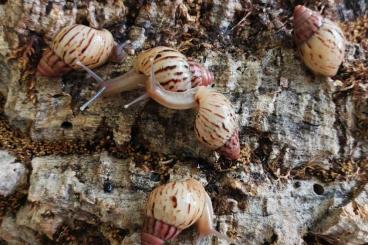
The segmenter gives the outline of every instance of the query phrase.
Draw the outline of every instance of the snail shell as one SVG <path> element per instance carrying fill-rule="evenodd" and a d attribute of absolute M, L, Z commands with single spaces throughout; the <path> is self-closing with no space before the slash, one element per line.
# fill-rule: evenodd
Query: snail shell
<path fill-rule="evenodd" d="M 195 223 L 201 215 L 205 204 L 205 191 L 202 185 L 197 181 L 193 179 L 190 179 L 185 181 L 175 181 L 155 188 L 151 193 L 148 199 L 146 211 L 146 216 L 154 218 L 168 224 L 173 225 L 178 229 L 183 230 Z"/>
<path fill-rule="evenodd" d="M 147 202 L 145 214 L 146 216 L 141 237 L 141 241 L 143 245 L 156 245 L 163 244 L 165 240 L 173 240 L 182 230 L 187 228 L 195 223 L 197 224 L 197 229 L 203 236 L 214 234 L 220 237 L 228 240 L 228 238 L 213 229 L 212 218 L 213 220 L 213 212 L 211 200 L 202 185 L 197 181 L 193 179 L 189 179 L 184 181 L 175 181 L 155 188 L 150 194 Z"/>
<path fill-rule="evenodd" d="M 340 28 L 333 22 L 323 17 L 318 13 L 310 9 L 300 5 L 297 5 L 294 10 L 294 37 L 301 57 L 306 66 L 312 70 L 316 75 L 331 76 L 335 76 L 344 58 L 345 52 L 345 38 Z"/>
<path fill-rule="evenodd" d="M 151 72 L 151 61 L 154 57 L 154 73 L 158 82 L 167 90 L 180 92 L 191 88 L 191 72 L 186 56 L 174 49 L 166 47 L 159 46 L 140 53 L 137 58 L 134 65 L 135 70 L 149 77 Z"/>
<path fill-rule="evenodd" d="M 64 28 L 56 35 L 50 47 L 52 51 L 46 51 L 41 59 L 37 69 L 40 74 L 46 76 L 59 76 L 73 69 L 80 69 L 82 68 L 74 62 L 79 61 L 84 65 L 91 69 L 101 65 L 107 61 L 111 54 L 115 44 L 112 34 L 106 29 L 98 30 L 87 26 L 75 24 Z"/>
<path fill-rule="evenodd" d="M 195 132 L 198 140 L 209 148 L 215 150 L 225 157 L 232 160 L 238 159 L 240 154 L 240 147 L 238 133 L 238 123 L 236 114 L 230 101 L 222 94 L 208 88 L 200 87 L 196 93 L 195 98 L 197 105 L 197 111 L 198 111 L 195 122 Z"/>
<path fill-rule="evenodd" d="M 192 77 L 191 82 L 191 87 L 193 88 L 199 86 L 208 86 L 212 84 L 214 80 L 213 75 L 209 70 L 199 63 L 191 60 L 188 61 Z"/>

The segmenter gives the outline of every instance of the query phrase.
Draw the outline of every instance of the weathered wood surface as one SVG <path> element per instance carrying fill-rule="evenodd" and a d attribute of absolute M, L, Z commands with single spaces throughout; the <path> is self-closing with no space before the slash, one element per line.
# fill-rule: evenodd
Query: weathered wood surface
<path fill-rule="evenodd" d="M 6 0 L 0 2 L 0 90 L 2 106 L 0 125 L 0 233 L 0 244 L 48 244 L 53 243 L 83 244 L 137 244 L 143 219 L 143 210 L 147 194 L 156 186 L 169 180 L 193 177 L 204 183 L 214 205 L 217 229 L 241 244 L 362 244 L 368 242 L 367 169 L 368 146 L 367 57 L 367 4 L 364 0 L 307 1 L 241 0 L 165 1 L 88 1 Z M 135 57 L 134 53 L 159 45 L 173 46 L 208 67 L 214 74 L 217 89 L 225 94 L 234 103 L 240 122 L 241 160 L 232 162 L 220 159 L 212 152 L 199 145 L 193 133 L 194 111 L 175 111 L 166 109 L 151 101 L 139 104 L 125 110 L 122 105 L 140 95 L 142 91 L 135 91 L 99 100 L 83 113 L 79 111 L 79 106 L 95 93 L 95 81 L 83 72 L 76 71 L 60 78 L 42 78 L 35 75 L 35 68 L 42 52 L 61 28 L 75 22 L 109 29 L 117 42 L 132 41 L 127 49 L 128 57 L 122 64 L 109 63 L 94 70 L 104 78 L 114 77 L 129 70 Z M 337 76 L 331 79 L 316 77 L 305 68 L 298 57 L 292 38 L 291 16 L 293 5 L 304 4 L 341 24 L 348 39 L 346 58 Z M 172 244 L 191 244 L 195 239 L 195 229 L 188 229 Z M 226 244 L 214 238 L 208 244 Z"/>

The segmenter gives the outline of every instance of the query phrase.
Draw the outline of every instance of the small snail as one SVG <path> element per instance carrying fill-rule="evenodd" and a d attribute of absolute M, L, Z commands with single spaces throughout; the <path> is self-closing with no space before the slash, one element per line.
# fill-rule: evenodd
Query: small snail
<path fill-rule="evenodd" d="M 187 59 L 183 54 L 176 50 L 168 47 L 159 46 L 140 53 L 134 62 L 133 69 L 122 75 L 112 79 L 105 81 L 101 79 L 89 69 L 85 69 L 97 80 L 100 81 L 99 87 L 101 88 L 94 97 L 84 104 L 80 109 L 83 110 L 100 95 L 108 96 L 122 92 L 132 90 L 141 87 L 150 79 L 151 61 L 154 57 L 154 67 L 156 67 L 154 72 L 157 77 L 157 81 L 167 90 L 179 92 L 198 86 L 206 86 L 213 83 L 213 76 L 208 70 L 198 63 Z M 126 108 L 135 103 L 148 97 L 146 93 L 124 107 Z"/>
<path fill-rule="evenodd" d="M 209 148 L 215 150 L 227 159 L 234 160 L 238 159 L 240 156 L 240 149 L 238 128 L 239 128 L 235 111 L 230 101 L 222 94 L 217 92 L 210 88 L 202 86 L 193 88 L 183 92 L 175 92 L 164 90 L 156 80 L 154 72 L 154 65 L 152 65 L 151 72 L 151 77 L 145 85 L 147 94 L 160 104 L 171 109 L 185 109 L 196 108 L 197 112 L 194 129 L 198 140 Z"/>
<path fill-rule="evenodd" d="M 335 76 L 344 58 L 345 48 L 345 38 L 340 28 L 333 22 L 328 19 L 324 18 L 318 13 L 310 9 L 300 5 L 295 7 L 293 15 L 294 29 L 294 35 L 295 41 L 302 59 L 308 68 L 309 67 L 316 75 L 331 76 Z"/>
<path fill-rule="evenodd" d="M 99 30 L 83 25 L 75 24 L 64 28 L 57 34 L 52 43 L 50 48 L 45 51 L 37 68 L 39 74 L 44 76 L 53 77 L 60 76 L 74 69 L 81 69 L 80 65 L 77 64 L 77 61 L 92 69 L 105 63 L 109 59 L 116 61 L 123 58 L 121 54 L 122 51 L 121 46 L 117 46 L 114 41 L 112 34 L 106 29 Z"/>
<path fill-rule="evenodd" d="M 197 181 L 193 179 L 189 179 L 184 181 L 175 181 L 155 188 L 149 195 L 146 207 L 145 214 L 146 218 L 142 229 L 141 240 L 141 245 L 159 245 L 163 244 L 165 240 L 173 240 L 183 230 L 189 227 L 195 223 L 198 231 L 200 235 L 199 239 L 209 235 L 215 235 L 230 242 L 232 242 L 229 238 L 215 230 L 213 227 L 213 214 L 212 203 L 210 198 L 201 184 Z"/>

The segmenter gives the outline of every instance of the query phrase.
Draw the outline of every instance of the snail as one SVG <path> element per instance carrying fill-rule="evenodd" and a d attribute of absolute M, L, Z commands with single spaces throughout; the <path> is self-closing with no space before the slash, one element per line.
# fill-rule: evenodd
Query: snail
<path fill-rule="evenodd" d="M 220 233 L 213 228 L 213 212 L 212 203 L 210 198 L 201 184 L 194 179 L 190 179 L 182 181 L 174 181 L 167 184 L 156 187 L 149 195 L 145 211 L 145 219 L 141 236 L 141 245 L 158 245 L 162 244 L 167 240 L 174 240 L 181 231 L 195 224 L 200 235 L 199 239 L 210 235 L 214 235 L 226 240 L 230 243 L 232 242 L 228 237 Z"/>
<path fill-rule="evenodd" d="M 38 73 L 43 76 L 54 77 L 60 76 L 67 73 L 73 69 L 81 69 L 80 65 L 78 65 L 78 61 L 91 69 L 104 64 L 109 59 L 113 61 L 118 61 L 124 58 L 122 47 L 127 44 L 117 45 L 115 42 L 111 33 L 105 29 L 99 30 L 83 25 L 75 24 L 63 28 L 54 38 L 50 48 L 46 49 L 37 67 Z"/>
<path fill-rule="evenodd" d="M 328 19 L 322 17 L 319 13 L 300 5 L 295 7 L 293 15 L 294 33 L 294 37 L 298 50 L 303 61 L 309 69 L 310 68 L 316 75 L 331 76 L 335 76 L 344 58 L 345 50 L 345 38 L 340 28 L 335 23 Z"/>
<path fill-rule="evenodd" d="M 152 64 L 151 73 L 151 78 L 145 83 L 146 91 L 150 97 L 160 104 L 168 108 L 180 110 L 185 109 L 196 108 L 197 112 L 194 129 L 198 140 L 210 149 L 215 150 L 221 155 L 230 160 L 235 160 L 240 157 L 239 128 L 236 113 L 230 101 L 222 94 L 209 87 L 201 86 L 189 89 L 183 92 L 175 92 L 164 90 L 156 80 L 153 66 Z"/>
<path fill-rule="evenodd" d="M 102 81 L 95 73 L 86 67 L 83 68 L 92 75 L 99 82 L 99 87 L 101 88 L 94 97 L 85 103 L 81 108 L 82 111 L 102 94 L 105 96 L 110 96 L 125 91 L 127 91 L 143 87 L 145 82 L 150 79 L 151 59 L 155 57 L 154 65 L 158 68 L 154 71 L 157 79 L 164 88 L 168 90 L 177 92 L 184 91 L 192 87 L 201 86 L 207 86 L 213 83 L 213 75 L 204 67 L 195 61 L 189 60 L 180 52 L 172 48 L 159 46 L 140 53 L 134 62 L 133 69 L 122 75 L 106 81 Z M 148 97 L 146 93 L 125 106 L 125 108 Z"/>

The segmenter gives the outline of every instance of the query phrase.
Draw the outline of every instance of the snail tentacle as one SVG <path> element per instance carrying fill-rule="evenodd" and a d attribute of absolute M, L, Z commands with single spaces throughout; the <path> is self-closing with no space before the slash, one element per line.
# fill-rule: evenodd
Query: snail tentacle
<path fill-rule="evenodd" d="M 145 100 L 149 99 L 149 95 L 146 93 L 143 94 L 134 100 L 130 102 L 129 103 L 124 105 L 125 110 L 126 109 L 130 107 L 130 106 L 139 102 Z"/>
<path fill-rule="evenodd" d="M 77 60 L 77 64 L 81 66 L 85 70 L 97 81 L 99 82 L 98 87 L 100 88 L 95 95 L 84 104 L 80 108 L 81 111 L 85 110 L 88 106 L 102 95 L 106 96 L 118 93 L 124 91 L 128 91 L 140 87 L 141 85 L 140 81 L 146 79 L 145 75 L 138 74 L 132 70 L 128 72 L 121 76 L 111 79 L 105 81 L 94 72 L 90 69 L 78 61 Z M 124 80 L 124 82 L 120 81 Z M 137 102 L 139 101 L 134 101 Z"/>

